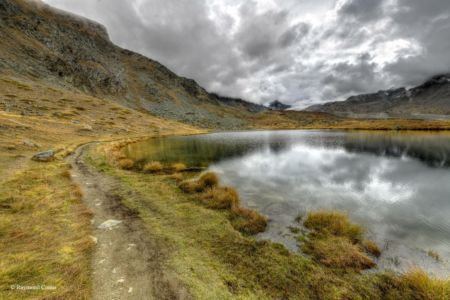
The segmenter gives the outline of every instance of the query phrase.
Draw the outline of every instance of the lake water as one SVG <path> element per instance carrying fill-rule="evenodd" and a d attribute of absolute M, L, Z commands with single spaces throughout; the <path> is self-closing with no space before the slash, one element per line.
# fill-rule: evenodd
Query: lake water
<path fill-rule="evenodd" d="M 320 209 L 337 209 L 347 212 L 354 221 L 366 227 L 369 236 L 381 246 L 383 253 L 378 262 L 378 268 L 404 271 L 414 266 L 418 266 L 438 276 L 450 276 L 450 134 L 349 132 L 323 131 L 254 131 L 244 132 L 217 133 L 204 135 L 161 138 L 152 139 L 127 146 L 128 155 L 141 163 L 152 160 L 168 163 L 183 162 L 190 167 L 204 167 L 219 173 L 222 184 L 235 187 L 240 193 L 243 205 L 257 210 L 270 218 L 268 229 L 257 237 L 281 243 L 293 251 L 298 251 L 296 241 L 289 227 L 296 226 L 295 218 L 299 215 L 304 216 L 308 211 Z M 441 256 L 440 263 L 427 254 L 431 249 Z"/>

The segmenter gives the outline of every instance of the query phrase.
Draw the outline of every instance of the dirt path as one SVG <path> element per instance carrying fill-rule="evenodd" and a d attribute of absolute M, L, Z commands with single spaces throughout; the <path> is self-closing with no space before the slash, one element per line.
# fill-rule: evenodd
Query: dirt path
<path fill-rule="evenodd" d="M 94 214 L 93 223 L 93 239 L 98 242 L 93 255 L 92 267 L 93 271 L 93 299 L 186 299 L 191 298 L 179 282 L 164 267 L 164 262 L 167 255 L 167 250 L 157 238 L 153 237 L 143 226 L 139 218 L 128 210 L 122 205 L 120 196 L 115 192 L 121 184 L 113 179 L 99 173 L 84 162 L 84 154 L 93 144 L 80 146 L 73 155 L 67 159 L 72 166 L 72 179 L 82 188 L 84 200 Z"/>

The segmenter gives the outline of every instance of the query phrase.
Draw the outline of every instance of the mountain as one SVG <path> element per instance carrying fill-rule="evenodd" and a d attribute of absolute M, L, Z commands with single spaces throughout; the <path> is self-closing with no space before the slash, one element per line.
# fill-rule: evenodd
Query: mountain
<path fill-rule="evenodd" d="M 380 91 L 376 93 L 353 96 L 344 101 L 332 102 L 308 107 L 305 111 L 316 112 L 325 112 L 337 115 L 351 117 L 388 117 L 437 119 L 441 118 L 448 119 L 450 114 L 450 74 L 443 74 L 432 77 L 424 83 L 416 87 L 409 89 L 402 88 Z"/>
<path fill-rule="evenodd" d="M 274 110 L 276 110 L 281 111 L 286 110 L 292 107 L 291 105 L 288 105 L 281 102 L 277 100 L 273 101 L 269 104 L 269 109 Z"/>
<path fill-rule="evenodd" d="M 208 92 L 191 79 L 180 77 L 159 63 L 141 55 L 114 45 L 110 40 L 106 29 L 101 25 L 90 20 L 52 8 L 40 1 L 10 0 L 1 0 L 0 5 L 0 33 L 2 40 L 0 47 L 0 74 L 6 74 L 28 79 L 34 81 L 49 82 L 63 89 L 78 91 L 103 99 L 108 99 L 131 109 L 148 112 L 154 115 L 203 127 L 238 128 L 246 125 L 245 114 L 267 110 L 265 107 L 238 99 L 223 97 Z"/>

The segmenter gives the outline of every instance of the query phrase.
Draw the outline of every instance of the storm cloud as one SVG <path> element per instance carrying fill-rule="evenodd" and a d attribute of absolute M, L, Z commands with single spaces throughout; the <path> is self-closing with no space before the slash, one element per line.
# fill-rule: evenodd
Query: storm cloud
<path fill-rule="evenodd" d="M 49 4 L 95 20 L 105 25 L 113 42 L 159 61 L 180 75 L 193 78 L 208 90 L 227 96 L 241 97 L 254 102 L 263 103 L 277 99 L 301 108 L 312 104 L 335 100 L 342 100 L 353 94 L 373 92 L 394 87 L 416 85 L 436 74 L 450 72 L 450 4 L 448 0 L 302 0 L 249 0 L 245 1 L 227 0 L 45 0 Z"/>

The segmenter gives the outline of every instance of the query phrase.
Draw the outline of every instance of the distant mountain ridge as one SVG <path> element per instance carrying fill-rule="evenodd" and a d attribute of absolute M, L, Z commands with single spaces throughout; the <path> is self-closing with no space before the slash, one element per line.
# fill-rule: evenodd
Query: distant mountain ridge
<path fill-rule="evenodd" d="M 52 83 L 67 89 L 75 89 L 98 97 L 107 98 L 133 109 L 146 111 L 161 117 L 172 119 L 202 127 L 238 128 L 246 124 L 246 118 L 239 114 L 266 111 L 266 107 L 239 99 L 224 97 L 208 92 L 194 81 L 177 75 L 161 64 L 144 56 L 119 47 L 112 43 L 104 26 L 90 20 L 53 8 L 38 0 L 33 1 L 21 0 L 0 0 L 0 33 L 2 40 L 0 47 L 0 73 L 8 75 L 18 76 Z"/>
<path fill-rule="evenodd" d="M 304 110 L 312 112 L 326 112 L 341 116 L 360 117 L 387 117 L 420 118 L 445 118 L 445 115 L 450 115 L 450 73 L 435 76 L 418 86 L 410 89 L 402 88 L 388 90 L 370 94 L 364 94 L 350 97 L 346 100 L 310 106 Z"/>
<path fill-rule="evenodd" d="M 279 100 L 275 100 L 270 103 L 268 107 L 272 110 L 277 110 L 281 111 L 286 110 L 292 107 L 293 106 L 280 102 Z"/>

